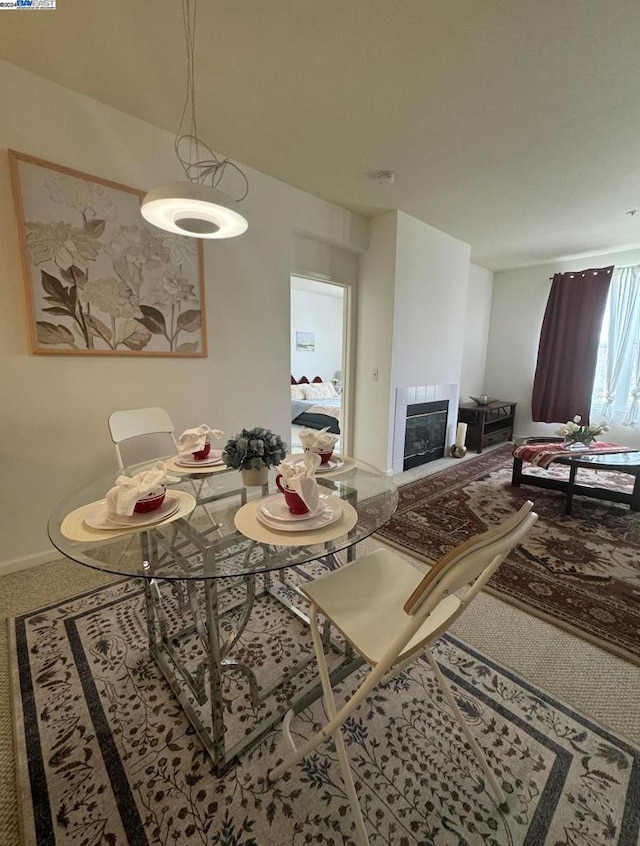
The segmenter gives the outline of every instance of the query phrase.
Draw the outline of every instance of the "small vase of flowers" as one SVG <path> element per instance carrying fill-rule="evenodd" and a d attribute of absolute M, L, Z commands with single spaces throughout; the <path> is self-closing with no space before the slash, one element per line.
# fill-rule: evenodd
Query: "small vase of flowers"
<path fill-rule="evenodd" d="M 227 466 L 241 471 L 243 482 L 246 486 L 255 486 L 267 484 L 268 479 L 268 471 L 270 467 L 278 465 L 286 455 L 287 445 L 280 436 L 267 429 L 260 427 L 256 427 L 250 430 L 244 429 L 228 441 L 222 453 L 222 460 Z"/>
<path fill-rule="evenodd" d="M 609 430 L 609 426 L 605 421 L 592 425 L 581 425 L 581 415 L 576 415 L 573 419 L 565 423 L 557 430 L 557 434 L 564 436 L 566 445 L 568 449 L 579 449 L 591 446 L 595 441 L 597 436 Z"/>

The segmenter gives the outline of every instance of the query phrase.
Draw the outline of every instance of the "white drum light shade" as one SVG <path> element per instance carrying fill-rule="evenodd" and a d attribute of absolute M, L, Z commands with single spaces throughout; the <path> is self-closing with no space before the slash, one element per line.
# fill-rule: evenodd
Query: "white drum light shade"
<path fill-rule="evenodd" d="M 158 187 L 147 193 L 142 202 L 141 211 L 143 217 L 150 223 L 162 229 L 173 233 L 200 238 L 219 239 L 235 237 L 244 233 L 248 228 L 248 221 L 234 209 L 236 202 L 224 192 L 199 183 L 191 182 L 173 182 Z"/>

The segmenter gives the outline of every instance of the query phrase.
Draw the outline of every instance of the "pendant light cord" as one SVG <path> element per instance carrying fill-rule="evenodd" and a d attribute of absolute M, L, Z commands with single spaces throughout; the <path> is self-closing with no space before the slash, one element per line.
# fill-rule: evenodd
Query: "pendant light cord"
<path fill-rule="evenodd" d="M 174 144 L 175 153 L 189 181 L 204 184 L 217 188 L 227 168 L 233 168 L 241 177 L 244 184 L 244 193 L 236 200 L 241 201 L 249 194 L 248 178 L 238 165 L 226 158 L 220 159 L 198 136 L 196 106 L 195 52 L 197 0 L 182 0 L 182 9 L 183 25 L 186 48 L 186 94 L 183 109 Z"/>

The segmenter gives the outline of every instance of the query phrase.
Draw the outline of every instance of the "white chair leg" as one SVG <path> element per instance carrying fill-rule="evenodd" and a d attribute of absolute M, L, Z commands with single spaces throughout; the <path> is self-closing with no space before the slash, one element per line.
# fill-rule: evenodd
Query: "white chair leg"
<path fill-rule="evenodd" d="M 354 710 L 366 699 L 369 694 L 379 683 L 389 668 L 389 662 L 381 662 L 371 671 L 366 679 L 354 694 L 336 715 L 337 716 L 326 724 L 314 735 L 300 747 L 296 747 L 296 753 L 268 773 L 268 779 L 273 782 L 278 780 L 285 771 L 289 770 L 299 761 L 306 757 L 312 752 L 323 742 L 328 740 Z"/>
<path fill-rule="evenodd" d="M 283 731 L 288 744 L 294 751 L 294 755 L 268 773 L 269 781 L 274 782 L 286 771 L 331 736 L 335 742 L 342 775 L 354 818 L 358 841 L 363 846 L 369 846 L 369 840 L 354 784 L 345 745 L 341 733 L 341 725 L 358 703 L 354 701 L 352 708 L 343 708 L 341 712 L 342 720 L 333 726 L 332 730 L 329 734 L 326 727 L 318 733 L 300 749 L 296 747 L 291 735 L 290 726 L 294 714 L 292 710 L 286 713 L 283 723 Z M 330 722 L 334 722 L 338 716 L 323 648 L 321 636 L 318 629 L 317 616 L 317 609 L 312 605 L 310 620 L 312 637 L 316 654 L 324 697 L 325 706 Z"/>
<path fill-rule="evenodd" d="M 339 725 L 333 733 L 344 782 L 351 806 L 359 841 L 364 846 L 369 846 L 369 841 L 354 783 L 345 745 Z M 324 696 L 325 707 L 330 720 L 336 719 L 337 711 L 321 637 L 318 629 L 317 618 L 317 610 L 314 605 L 310 618 L 312 639 L 314 644 Z"/>
<path fill-rule="evenodd" d="M 291 734 L 291 723 L 295 715 L 294 709 L 290 709 L 285 715 L 282 728 L 284 736 L 293 754 L 295 754 L 296 750 L 295 743 Z"/>
<path fill-rule="evenodd" d="M 450 690 L 431 651 L 427 647 L 425 651 L 426 657 L 433 671 L 445 697 L 463 731 L 463 732 L 484 772 L 490 784 L 494 794 L 503 810 L 508 808 L 506 798 L 480 747 L 475 739 Z"/>
<path fill-rule="evenodd" d="M 386 685 L 398 675 L 415 662 L 417 655 L 414 654 L 400 663 L 393 666 L 390 669 L 382 679 L 380 684 Z"/>

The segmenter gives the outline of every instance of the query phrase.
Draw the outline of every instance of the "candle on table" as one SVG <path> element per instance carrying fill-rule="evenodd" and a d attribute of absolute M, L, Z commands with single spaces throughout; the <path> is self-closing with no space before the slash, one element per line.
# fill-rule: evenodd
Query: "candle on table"
<path fill-rule="evenodd" d="M 455 440 L 456 447 L 464 447 L 465 443 L 466 436 L 467 430 L 467 424 L 461 422 L 457 424 L 456 442 Z"/>

